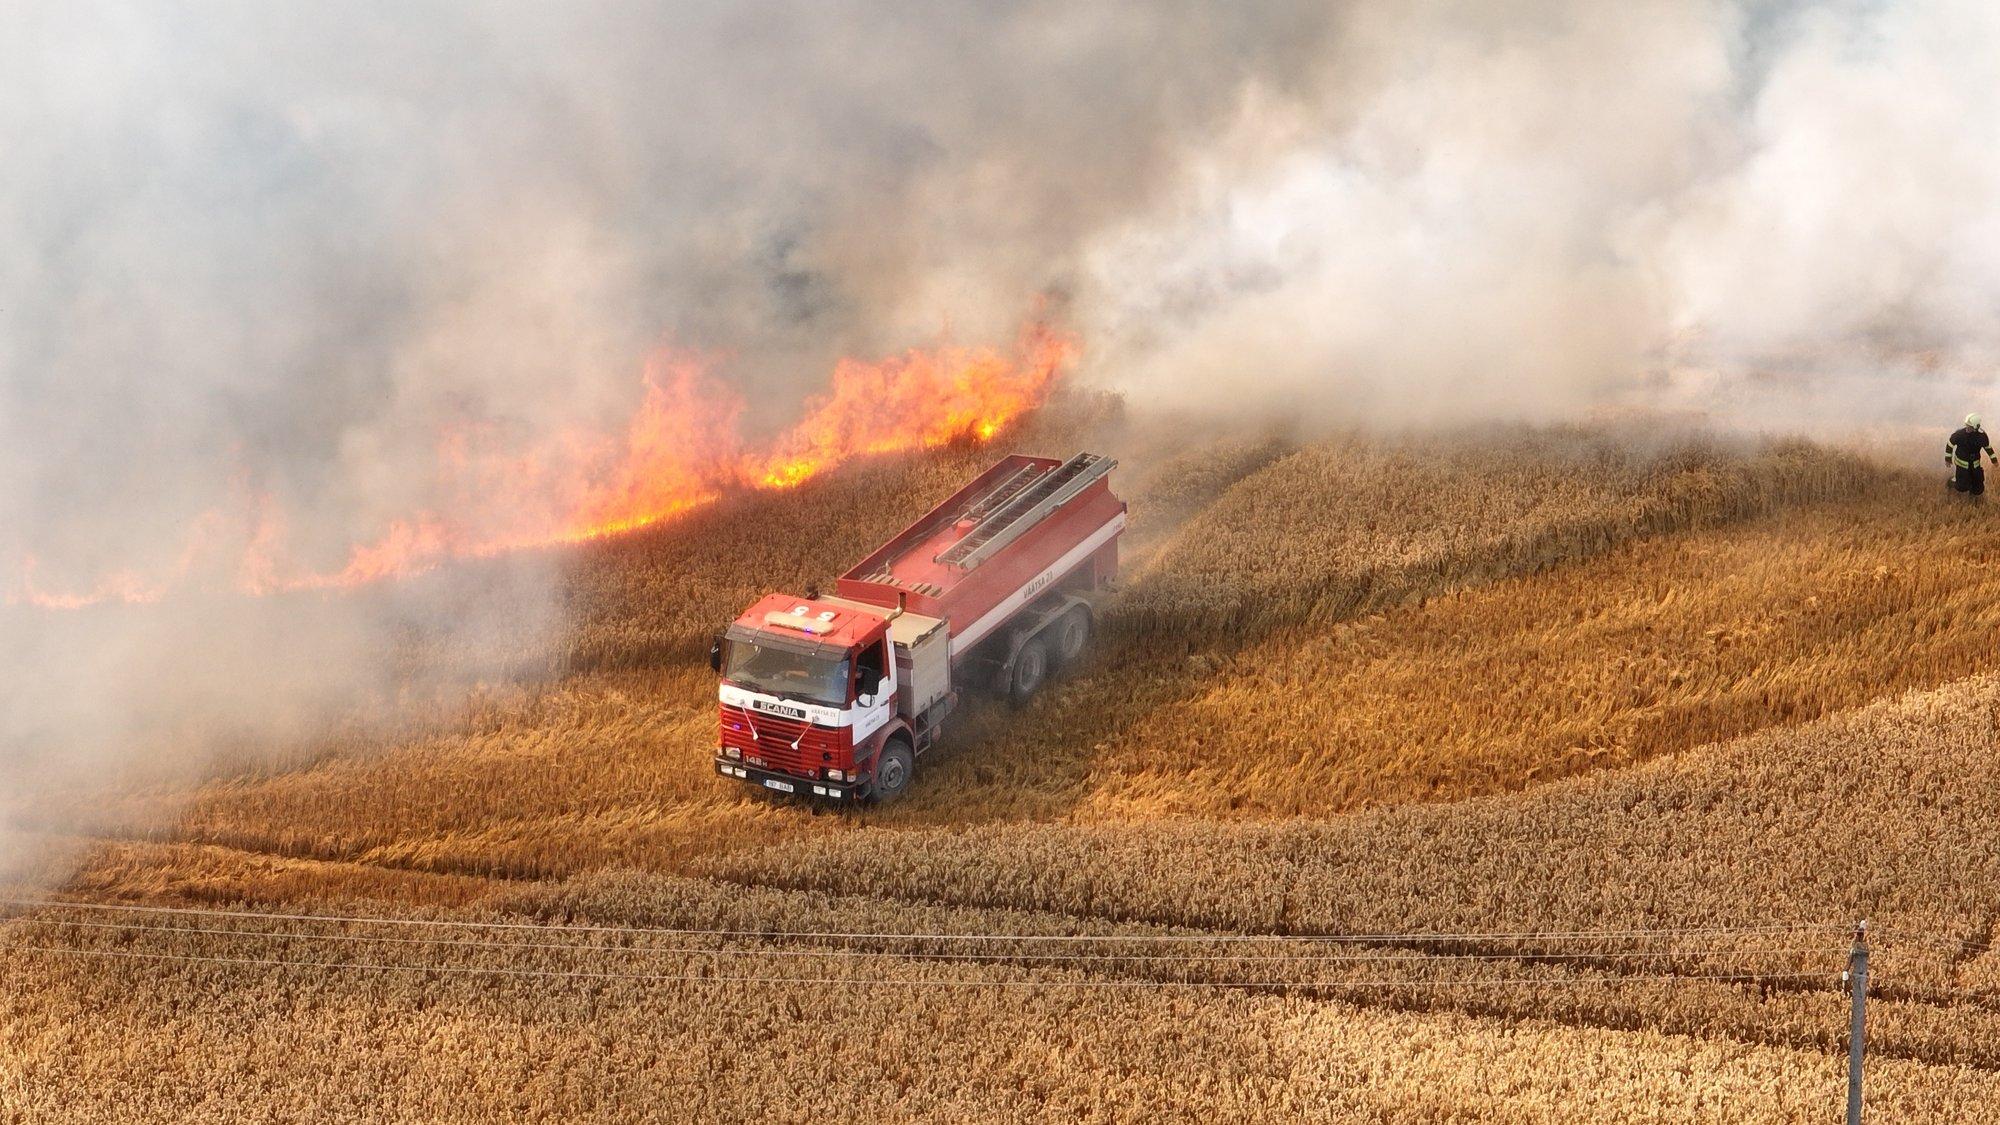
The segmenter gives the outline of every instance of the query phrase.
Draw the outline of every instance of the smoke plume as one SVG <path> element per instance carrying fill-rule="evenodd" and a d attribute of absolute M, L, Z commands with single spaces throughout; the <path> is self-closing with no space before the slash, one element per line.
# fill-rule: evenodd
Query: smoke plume
<path fill-rule="evenodd" d="M 1421 3 L 1348 7 L 1303 97 L 1265 93 L 1261 82 L 1150 210 L 1091 243 L 1090 333 L 1099 372 L 1150 395 L 1240 409 L 1286 408 L 1343 420 L 1462 425 L 1490 419 L 1564 416 L 1610 405 L 1703 411 L 1720 423 L 1837 434 L 1887 422 L 1937 428 L 1989 396 L 2000 334 L 2000 209 L 1994 205 L 2000 28 L 1991 9 L 1947 0 L 1882 3 Z"/>

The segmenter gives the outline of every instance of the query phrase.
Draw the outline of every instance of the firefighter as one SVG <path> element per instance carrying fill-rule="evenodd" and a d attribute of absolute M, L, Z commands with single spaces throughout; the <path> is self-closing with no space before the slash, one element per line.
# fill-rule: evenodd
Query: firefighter
<path fill-rule="evenodd" d="M 1990 440 L 1982 427 L 1980 415 L 1973 413 L 1966 417 L 1964 426 L 1952 433 L 1948 439 L 1945 454 L 1947 462 L 1955 469 L 1951 484 L 1956 491 L 1977 497 L 1984 494 L 1984 470 L 1979 457 L 1982 451 L 2000 467 L 2000 456 L 1996 456 Z"/>

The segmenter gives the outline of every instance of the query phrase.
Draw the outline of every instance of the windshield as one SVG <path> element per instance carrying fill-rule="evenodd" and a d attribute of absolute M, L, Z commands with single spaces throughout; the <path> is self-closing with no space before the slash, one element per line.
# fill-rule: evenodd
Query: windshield
<path fill-rule="evenodd" d="M 839 707 L 848 703 L 849 663 L 845 657 L 820 657 L 803 654 L 793 650 L 733 637 L 727 641 L 723 676 L 730 681 L 753 690 Z"/>

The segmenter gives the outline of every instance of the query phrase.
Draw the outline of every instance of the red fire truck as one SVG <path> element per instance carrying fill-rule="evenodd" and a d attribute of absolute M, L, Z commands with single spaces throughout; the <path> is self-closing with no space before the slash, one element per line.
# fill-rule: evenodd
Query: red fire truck
<path fill-rule="evenodd" d="M 1126 522 L 1126 505 L 1109 490 L 1112 459 L 1085 453 L 1065 461 L 1016 455 L 998 463 L 839 578 L 834 596 L 768 595 L 754 604 L 717 637 L 710 662 L 721 675 L 718 773 L 773 790 L 838 801 L 895 798 L 908 790 L 915 768 L 968 688 L 986 687 L 1024 703 L 1058 669 L 1078 658 L 1092 633 L 1092 597 L 1116 572 L 1118 538 Z"/>

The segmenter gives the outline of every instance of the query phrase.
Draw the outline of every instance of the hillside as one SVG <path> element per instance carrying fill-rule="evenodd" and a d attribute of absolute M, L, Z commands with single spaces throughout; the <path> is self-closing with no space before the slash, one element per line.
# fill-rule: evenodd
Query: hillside
<path fill-rule="evenodd" d="M 455 655 L 478 686 L 407 729 L 286 747 L 197 783 L 51 797 L 9 815 L 79 862 L 63 893 L 95 903 L 196 906 L 219 914 L 121 916 L 178 931 L 131 932 L 84 911 L 8 927 L 0 1109 L 32 1119 L 198 1119 L 228 1107 L 283 1118 L 660 1116 L 814 1120 L 895 1117 L 1429 1121 L 1828 1120 L 1843 1078 L 1845 924 L 1867 915 L 1881 934 L 1870 1109 L 1896 1120 L 2000 1121 L 2000 961 L 1993 955 L 2000 681 L 1988 677 L 2000 613 L 2000 524 L 1919 477 L 1809 445 L 1688 441 L 1655 448 L 1568 430 L 1504 433 L 1449 463 L 1393 442 L 1149 435 L 1111 411 L 1037 418 L 1001 446 L 1105 449 L 1126 460 L 1117 485 L 1132 507 L 1125 573 L 1092 657 L 1024 711 L 978 702 L 895 806 L 832 813 L 723 784 L 707 761 L 716 722 L 705 637 L 754 594 L 827 577 L 983 467 L 996 450 L 959 447 L 852 466 L 792 489 L 736 495 L 677 522 L 577 550 L 564 587 L 572 624 L 552 642 Z M 611 927 L 603 931 L 417 930 L 258 921 L 238 911 Z M 1030 935 L 1018 942 L 886 941 L 880 933 Z M 786 939 L 802 930 L 871 934 L 841 944 Z"/>

